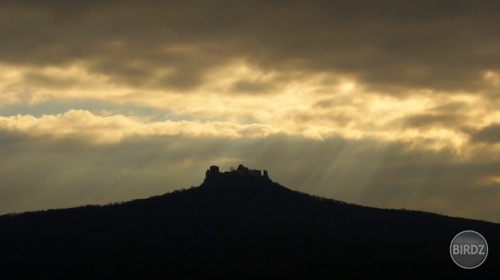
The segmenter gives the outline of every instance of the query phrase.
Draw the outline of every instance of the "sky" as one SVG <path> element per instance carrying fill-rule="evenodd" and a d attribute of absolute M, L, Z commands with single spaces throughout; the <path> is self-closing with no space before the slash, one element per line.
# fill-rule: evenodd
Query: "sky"
<path fill-rule="evenodd" d="M 428 0 L 390 1 L 353 0 L 267 1 L 183 0 L 158 1 L 64 0 L 2 0 L 0 6 L 0 214 L 92 204 L 104 204 L 147 197 L 199 185 L 209 165 L 217 165 L 226 170 L 241 163 L 252 168 L 269 170 L 270 179 L 295 190 L 357 204 L 386 208 L 402 208 L 500 222 L 500 1 Z"/>

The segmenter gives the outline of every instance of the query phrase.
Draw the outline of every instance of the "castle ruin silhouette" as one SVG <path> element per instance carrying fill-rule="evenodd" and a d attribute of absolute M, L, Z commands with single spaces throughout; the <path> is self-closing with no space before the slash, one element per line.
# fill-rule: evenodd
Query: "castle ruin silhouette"
<path fill-rule="evenodd" d="M 210 166 L 210 168 L 206 171 L 206 175 L 204 181 L 203 186 L 209 186 L 229 180 L 238 178 L 239 179 L 254 179 L 266 181 L 271 181 L 268 174 L 268 170 L 263 170 L 263 173 L 261 170 L 251 169 L 241 164 L 235 169 L 233 168 L 229 171 L 221 172 L 218 166 L 214 165 Z"/>

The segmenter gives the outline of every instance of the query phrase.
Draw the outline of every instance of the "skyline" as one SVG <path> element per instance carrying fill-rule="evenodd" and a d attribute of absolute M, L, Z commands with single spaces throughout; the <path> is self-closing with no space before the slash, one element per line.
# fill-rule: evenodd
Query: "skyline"
<path fill-rule="evenodd" d="M 213 164 L 226 170 L 241 163 L 252 168 L 269 170 L 270 179 L 292 189 L 362 205 L 420 210 L 455 216 L 500 222 L 500 64 L 500 4 L 490 1 L 407 1 L 399 3 L 388 1 L 198 1 L 57 1 L 7 1 L 0 3 L 0 165 L 0 214 L 92 204 L 102 204 L 146 197 L 201 184 L 206 169 Z"/>

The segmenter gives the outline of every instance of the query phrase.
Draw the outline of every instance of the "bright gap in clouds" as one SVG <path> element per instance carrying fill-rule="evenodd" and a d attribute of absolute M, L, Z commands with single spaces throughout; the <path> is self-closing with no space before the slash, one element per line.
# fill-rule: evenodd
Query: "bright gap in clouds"
<path fill-rule="evenodd" d="M 174 92 L 146 89 L 137 94 L 135 89 L 113 84 L 104 77 L 97 78 L 84 69 L 73 66 L 67 69 L 11 69 L 8 76 L 12 77 L 6 87 L 10 92 L 5 91 L 3 120 L 4 127 L 20 131 L 33 129 L 33 133 L 44 134 L 43 130 L 55 136 L 68 135 L 83 129 L 89 135 L 98 134 L 95 142 L 118 141 L 127 135 L 151 135 L 192 134 L 231 137 L 253 137 L 279 133 L 309 138 L 318 140 L 334 136 L 356 139 L 367 137 L 389 141 L 406 141 L 415 139 L 432 140 L 429 146 L 435 149 L 450 145 L 460 151 L 468 138 L 459 128 L 443 126 L 407 127 L 405 122 L 408 117 L 429 112 L 428 116 L 436 115 L 439 122 L 440 113 L 431 112 L 440 103 L 461 102 L 466 107 L 479 107 L 483 100 L 466 96 L 451 97 L 435 92 L 428 92 L 404 99 L 369 94 L 352 79 L 333 74 L 304 75 L 300 73 L 266 73 L 238 61 L 235 65 L 222 67 L 213 73 L 207 83 L 191 92 Z M 473 128 L 479 123 L 468 122 L 476 117 L 487 118 L 485 112 L 475 109 L 467 112 L 463 125 Z M 24 95 L 14 94 L 18 99 L 9 99 L 11 92 L 24 92 Z M 68 80 L 77 85 L 67 88 Z M 255 90 L 261 94 L 251 94 Z"/>

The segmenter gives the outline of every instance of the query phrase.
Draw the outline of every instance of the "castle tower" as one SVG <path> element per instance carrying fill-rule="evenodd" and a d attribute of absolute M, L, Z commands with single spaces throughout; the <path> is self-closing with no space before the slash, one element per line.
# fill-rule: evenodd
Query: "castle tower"
<path fill-rule="evenodd" d="M 220 174 L 219 167 L 214 165 L 212 166 L 210 166 L 210 167 L 206 172 L 205 182 L 209 182 L 211 181 L 213 182 L 215 178 L 217 178 Z"/>
<path fill-rule="evenodd" d="M 263 177 L 266 179 L 270 179 L 268 173 L 267 169 L 266 171 L 265 169 L 263 172 Z"/>
<path fill-rule="evenodd" d="M 213 165 L 209 167 L 211 168 L 209 169 L 210 173 L 215 174 L 216 174 L 220 173 L 219 168 L 218 166 Z"/>

